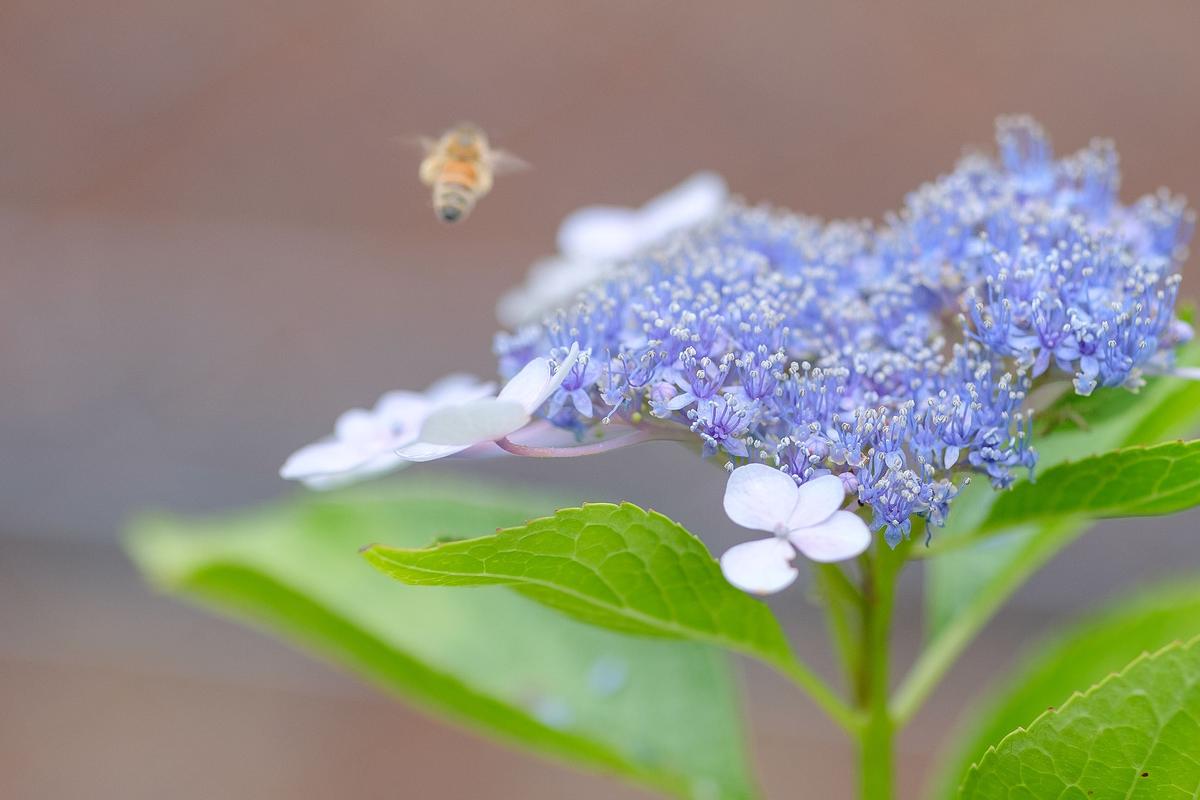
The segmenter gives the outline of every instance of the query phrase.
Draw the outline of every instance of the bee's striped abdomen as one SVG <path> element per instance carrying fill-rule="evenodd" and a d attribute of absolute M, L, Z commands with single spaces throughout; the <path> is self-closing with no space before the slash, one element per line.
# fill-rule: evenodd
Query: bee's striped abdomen
<path fill-rule="evenodd" d="M 474 189 L 462 183 L 443 180 L 438 180 L 434 186 L 433 197 L 433 202 L 436 214 L 442 220 L 446 222 L 454 222 L 464 218 L 471 212 L 476 200 L 476 193 Z"/>
<path fill-rule="evenodd" d="M 442 166 L 434 185 L 433 198 L 435 211 L 441 220 L 451 222 L 463 219 L 469 214 L 477 200 L 485 192 L 480 181 L 481 175 L 478 166 L 470 160 L 447 160 Z"/>

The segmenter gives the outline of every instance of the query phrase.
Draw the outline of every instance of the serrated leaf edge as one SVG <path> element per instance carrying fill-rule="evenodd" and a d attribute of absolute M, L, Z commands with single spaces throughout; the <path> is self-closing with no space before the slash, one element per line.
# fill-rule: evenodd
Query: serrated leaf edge
<path fill-rule="evenodd" d="M 966 715 L 955 724 L 948 741 L 979 738 L 982 728 L 981 721 L 994 715 L 1005 705 L 1009 696 L 1023 686 L 1032 673 L 1059 657 L 1065 649 L 1093 636 L 1114 624 L 1124 624 L 1142 615 L 1157 613 L 1179 602 L 1195 603 L 1200 599 L 1200 575 L 1183 574 L 1153 587 L 1142 587 L 1106 600 L 1102 606 L 1074 621 L 1069 630 L 1048 632 L 1023 648 L 1016 661 L 1003 678 L 993 685 L 988 695 L 977 699 Z M 956 749 L 964 743 L 960 741 L 943 749 L 936 772 L 928 785 L 931 797 L 943 797 L 957 792 L 959 783 L 945 773 L 954 765 L 960 766 L 964 775 L 970 772 L 970 766 L 962 766 L 966 761 L 966 749 Z M 1166 646 L 1183 641 L 1177 638 Z M 1144 650 L 1135 659 L 1149 652 Z"/>
<path fill-rule="evenodd" d="M 1094 461 L 1101 461 L 1118 454 L 1151 453 L 1159 449 L 1196 444 L 1200 446 L 1200 439 L 1184 439 L 1180 438 L 1153 444 L 1143 444 L 1124 446 L 1075 460 L 1065 460 L 1056 464 L 1048 470 L 1044 478 L 1059 470 Z M 1078 511 L 1048 514 L 1016 522 L 994 520 L 997 505 L 993 505 L 975 533 L 969 538 L 980 539 L 1015 528 L 1021 525 L 1039 521 L 1076 517 L 1087 519 L 1100 519 L 1109 518 L 1103 513 L 1093 517 Z M 1037 485 L 1035 479 L 1018 483 L 1001 493 L 997 499 L 998 504 L 1005 497 L 1024 490 L 1021 487 Z M 1133 517 L 1140 516 L 1137 511 L 1141 504 L 1134 503 L 1129 506 L 1129 510 L 1134 513 L 1114 515 L 1120 517 Z"/>
<path fill-rule="evenodd" d="M 563 730 L 547 724 L 526 710 L 490 693 L 470 681 L 406 653 L 308 595 L 289 580 L 223 557 L 199 565 L 175 554 L 192 550 L 192 539 L 205 538 L 200 534 L 164 534 L 156 526 L 171 519 L 165 511 L 140 514 L 124 538 L 129 556 L 149 585 L 159 591 L 177 594 L 179 602 L 260 632 L 319 662 L 344 669 L 430 719 L 443 721 L 484 741 L 500 742 L 518 752 L 588 774 L 605 776 L 622 783 L 684 799 L 694 796 L 686 775 L 663 771 L 661 765 L 639 763 L 627 754 L 585 734 Z M 275 616 L 276 609 L 243 611 L 238 598 L 206 583 L 206 579 L 230 574 L 247 575 L 270 592 L 317 606 L 320 613 L 346 627 L 358 641 L 389 652 L 389 657 L 406 667 L 402 676 L 381 677 L 356 656 L 335 652 L 339 644 L 328 640 L 324 634 L 293 626 Z M 462 707 L 444 696 L 446 686 L 454 686 L 468 702 Z M 754 800 L 760 796 L 753 774 L 748 773 L 745 800 Z M 481 706 L 499 714 L 486 723 L 478 712 Z M 524 727 L 542 737 L 534 740 L 521 733 Z M 422 695 L 416 686 L 428 689 L 432 685 L 437 691 Z M 724 658 L 715 649 L 710 658 Z M 723 661 L 720 669 L 729 670 L 732 666 Z"/>
<path fill-rule="evenodd" d="M 623 501 L 619 503 L 603 502 L 584 502 L 576 506 L 562 506 L 545 515 L 526 520 L 523 524 L 504 528 L 498 528 L 491 534 L 484 534 L 484 536 L 444 541 L 435 540 L 425 547 L 408 548 L 394 547 L 377 543 L 367 544 L 360 548 L 359 553 L 365 553 L 377 547 L 392 552 L 409 552 L 418 553 L 434 552 L 445 546 L 459 544 L 472 538 L 483 538 L 487 536 L 500 536 L 507 533 L 518 531 L 535 523 L 552 520 L 563 512 L 594 508 L 622 510 L 628 508 L 657 518 L 680 530 L 690 536 L 695 536 L 677 522 L 651 508 L 643 508 L 629 501 Z"/>
<path fill-rule="evenodd" d="M 966 785 L 988 757 L 994 755 L 1010 739 L 1029 732 L 1044 719 L 1059 714 L 1076 702 L 1089 697 L 1113 681 L 1125 677 L 1128 672 L 1145 661 L 1155 659 L 1169 651 L 1177 650 L 1188 650 L 1195 646 L 1200 646 L 1200 635 L 1186 641 L 1176 640 L 1153 652 L 1144 651 L 1119 671 L 1111 673 L 1102 680 L 1082 692 L 1076 691 L 1063 704 L 1048 709 L 1040 714 L 1026 726 L 1020 726 L 1004 736 L 1000 741 L 990 746 L 978 760 L 972 764 L 958 788 L 958 796 L 961 798 Z"/>
<path fill-rule="evenodd" d="M 1043 478 L 1057 471 L 1089 462 L 1106 459 L 1115 455 L 1133 453 L 1139 451 L 1152 451 L 1162 448 L 1194 444 L 1200 440 L 1192 439 L 1175 438 L 1166 441 L 1149 444 L 1143 444 L 1123 445 L 1100 453 L 1096 453 L 1076 459 L 1066 459 L 1055 464 L 1048 468 Z M 1022 486 L 1036 485 L 1036 479 L 1032 479 L 1018 482 L 998 494 L 1002 496 L 1020 491 Z"/>
<path fill-rule="evenodd" d="M 724 635 L 697 637 L 692 629 L 674 624 L 668 624 L 658 617 L 649 617 L 626 606 L 606 603 L 588 595 L 581 595 L 560 585 L 525 579 L 498 579 L 489 584 L 499 586 L 534 585 L 564 594 L 591 606 L 607 609 L 619 609 L 647 627 L 694 641 L 704 641 L 752 656 L 787 672 L 795 666 L 795 658 L 787 644 L 787 639 L 779 629 L 779 648 L 756 647 Z M 619 503 L 603 502 L 584 502 L 577 506 L 564 506 L 547 515 L 527 520 L 524 525 L 496 529 L 495 533 L 475 538 L 498 537 L 517 531 L 539 522 L 553 521 L 560 513 L 593 509 L 632 510 L 664 523 L 698 542 L 712 563 L 718 562 L 699 539 L 678 522 L 651 508 L 643 508 L 633 502 L 623 501 Z M 377 568 L 387 572 L 387 553 L 432 553 L 449 546 L 461 544 L 468 539 L 455 542 L 435 542 L 420 548 L 400 548 L 371 543 L 361 549 L 360 553 Z M 418 572 L 433 572 L 403 563 L 402 568 Z"/>

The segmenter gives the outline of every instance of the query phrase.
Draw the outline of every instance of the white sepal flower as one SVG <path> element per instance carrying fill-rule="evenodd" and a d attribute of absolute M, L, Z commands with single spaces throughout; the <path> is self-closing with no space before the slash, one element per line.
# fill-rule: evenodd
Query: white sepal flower
<path fill-rule="evenodd" d="M 338 417 L 333 435 L 298 450 L 289 457 L 280 470 L 281 477 L 302 482 L 311 489 L 330 489 L 387 473 L 406 465 L 408 461 L 396 455 L 396 450 L 416 442 L 424 424 L 431 413 L 445 406 L 456 406 L 486 397 L 495 391 L 495 384 L 481 382 L 471 376 L 451 375 L 437 382 L 424 392 L 396 391 L 383 395 L 372 409 L 352 409 Z"/>
<path fill-rule="evenodd" d="M 721 568 L 727 580 L 736 587 L 755 594 L 767 594 L 783 590 L 796 579 L 799 570 L 791 563 L 797 551 L 813 561 L 832 562 L 853 558 L 863 552 L 870 545 L 870 532 L 863 520 L 849 511 L 840 510 L 844 500 L 844 485 L 838 476 L 826 475 L 812 479 L 798 487 L 790 475 L 763 464 L 750 464 L 735 469 L 728 480 L 723 506 L 730 520 L 743 527 L 771 532 L 773 537 L 739 544 L 729 549 L 720 559 Z"/>
<path fill-rule="evenodd" d="M 417 440 L 396 450 L 396 456 L 407 461 L 428 461 L 452 455 L 479 444 L 498 441 L 526 427 L 532 420 L 532 416 L 561 385 L 581 356 L 577 342 L 556 369 L 552 367 L 552 362 L 545 358 L 535 358 L 527 364 L 493 397 L 475 398 L 463 403 L 443 405 L 425 418 Z"/>
<path fill-rule="evenodd" d="M 616 263 L 660 242 L 676 231 L 701 223 L 715 216 L 725 204 L 728 194 L 724 180 L 713 172 L 700 172 L 639 208 L 596 206 L 586 207 L 570 214 L 562 223 L 558 232 L 559 255 L 538 261 L 532 266 L 524 284 L 511 290 L 502 297 L 497 306 L 497 315 L 502 324 L 514 328 L 537 319 L 543 314 L 565 304 L 579 291 L 604 277 Z"/>
<path fill-rule="evenodd" d="M 637 209 L 614 206 L 592 206 L 581 209 L 568 216 L 560 226 L 557 239 L 560 252 L 569 259 L 591 261 L 612 261 L 626 258 L 682 229 L 699 223 L 716 214 L 724 205 L 728 195 L 726 184 L 720 176 L 711 172 L 699 172 Z"/>

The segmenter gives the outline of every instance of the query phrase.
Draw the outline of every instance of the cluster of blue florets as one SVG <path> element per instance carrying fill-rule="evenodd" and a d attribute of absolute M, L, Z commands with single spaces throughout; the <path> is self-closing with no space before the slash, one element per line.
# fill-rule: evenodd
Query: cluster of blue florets
<path fill-rule="evenodd" d="M 545 322 L 497 338 L 502 373 L 511 374 L 533 356 L 561 357 L 574 341 L 590 355 L 575 367 L 549 404 L 547 416 L 557 424 L 582 430 L 611 417 L 687 426 L 709 453 L 776 464 L 801 482 L 832 471 L 866 507 L 892 544 L 907 536 L 915 514 L 938 526 L 967 471 L 986 474 L 998 488 L 1010 484 L 1017 470 L 1034 469 L 1030 412 L 1023 408 L 1034 379 L 1069 378 L 1080 395 L 1099 387 L 1137 387 L 1144 371 L 1169 369 L 1172 348 L 1191 334 L 1174 313 L 1181 264 L 1195 218 L 1182 201 L 1163 192 L 1126 207 L 1119 202 L 1117 158 L 1111 143 L 1096 141 L 1078 154 L 1055 161 L 1043 130 L 1029 118 L 1006 118 L 998 123 L 999 160 L 970 154 L 950 173 L 910 194 L 901 210 L 877 225 L 854 221 L 826 222 L 769 208 L 731 204 L 721 216 L 625 263 Z"/>

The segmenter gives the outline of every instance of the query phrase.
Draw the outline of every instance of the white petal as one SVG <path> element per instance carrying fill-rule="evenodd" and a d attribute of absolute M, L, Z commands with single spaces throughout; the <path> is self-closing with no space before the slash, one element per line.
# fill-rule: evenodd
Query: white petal
<path fill-rule="evenodd" d="M 840 508 L 844 502 L 845 489 L 841 479 L 834 475 L 824 475 L 805 482 L 798 487 L 798 501 L 787 523 L 788 530 L 814 525 L 823 521 Z"/>
<path fill-rule="evenodd" d="M 793 530 L 789 535 L 789 539 L 802 554 L 813 561 L 822 562 L 833 562 L 853 558 L 867 549 L 871 540 L 870 532 L 864 521 L 856 515 L 848 511 L 837 511 L 826 520 L 818 525 Z"/>
<path fill-rule="evenodd" d="M 612 206 L 590 206 L 574 212 L 564 219 L 558 231 L 558 244 L 560 252 L 569 259 L 594 262 L 618 260 L 627 257 L 637 250 L 641 241 L 638 235 L 639 213 L 631 209 Z"/>
<path fill-rule="evenodd" d="M 280 469 L 280 477 L 291 480 L 351 471 L 369 460 L 374 454 L 357 445 L 332 439 L 323 441 L 305 446 L 291 455 Z"/>
<path fill-rule="evenodd" d="M 405 461 L 414 462 L 424 462 L 438 459 L 453 455 L 468 449 L 469 445 L 439 445 L 418 441 L 397 449 L 394 454 Z"/>
<path fill-rule="evenodd" d="M 446 406 L 433 411 L 425 421 L 419 437 L 420 443 L 464 447 L 483 442 L 498 440 L 523 427 L 530 419 L 528 411 L 519 403 L 503 399 L 485 398 L 458 405 Z"/>
<path fill-rule="evenodd" d="M 306 488 L 317 491 L 327 491 L 337 489 L 357 482 L 361 479 L 356 472 L 345 472 L 304 478 L 299 479 Z"/>
<path fill-rule="evenodd" d="M 601 278 L 612 267 L 609 262 L 595 262 L 553 257 L 536 262 L 530 270 L 524 283 L 504 294 L 497 303 L 497 316 L 501 323 L 511 328 L 535 321 L 548 312 L 566 305 L 582 289 Z"/>
<path fill-rule="evenodd" d="M 407 392 L 390 392 L 379 399 L 373 412 L 376 426 L 375 440 L 387 442 L 386 448 L 389 452 L 398 446 L 415 440 L 424 421 L 434 406 L 422 394 Z"/>
<path fill-rule="evenodd" d="M 638 237 L 642 246 L 650 245 L 678 230 L 695 225 L 715 215 L 724 206 L 728 193 L 724 180 L 717 174 L 710 172 L 700 172 L 646 204 L 641 211 L 638 222 Z"/>
<path fill-rule="evenodd" d="M 354 471 L 363 478 L 374 477 L 408 466 L 408 462 L 396 455 L 394 451 L 387 451 L 374 457 Z"/>
<path fill-rule="evenodd" d="M 551 363 L 549 359 L 539 357 L 532 360 L 523 367 L 500 391 L 498 395 L 498 399 L 514 402 L 526 407 L 534 403 L 551 376 Z"/>
<path fill-rule="evenodd" d="M 505 329 L 515 329 L 527 323 L 536 321 L 539 316 L 551 307 L 551 301 L 545 300 L 536 286 L 526 285 L 534 279 L 527 276 L 526 283 L 510 289 L 501 295 L 496 304 L 495 313 L 497 319 Z"/>
<path fill-rule="evenodd" d="M 724 508 L 728 517 L 739 526 L 758 530 L 775 531 L 778 526 L 785 526 L 797 503 L 797 488 L 792 478 L 777 469 L 756 462 L 735 469 L 728 479 L 724 497 Z"/>
<path fill-rule="evenodd" d="M 425 390 L 424 397 L 428 402 L 434 405 L 440 405 L 452 403 L 459 403 L 492 395 L 495 391 L 495 384 L 491 382 L 483 382 L 471 375 L 456 373 L 441 378 Z"/>
<path fill-rule="evenodd" d="M 307 488 L 322 491 L 338 488 L 371 478 L 377 477 L 408 465 L 407 461 L 402 459 L 391 452 L 380 455 L 352 470 L 345 472 L 325 474 L 300 479 Z"/>
<path fill-rule="evenodd" d="M 395 391 L 382 395 L 373 410 L 353 409 L 342 414 L 336 422 L 334 436 L 298 451 L 289 458 L 280 471 L 282 477 L 302 480 L 313 489 L 331 488 L 392 471 L 410 461 L 434 459 L 459 452 L 471 444 L 435 442 L 417 446 L 417 437 L 431 411 L 448 403 L 465 403 L 491 394 L 495 386 L 464 375 L 452 375 L 434 384 L 426 393 Z M 396 450 L 410 447 L 404 456 L 397 455 Z"/>
<path fill-rule="evenodd" d="M 539 408 L 551 394 L 559 388 L 569 371 L 573 368 L 579 357 L 578 343 L 574 343 L 562 363 L 552 373 L 549 359 L 537 358 L 532 360 L 502 388 L 498 396 L 500 400 L 515 402 L 523 406 L 530 415 Z"/>
<path fill-rule="evenodd" d="M 728 193 L 724 180 L 713 172 L 700 172 L 638 209 L 607 206 L 586 207 L 568 216 L 559 228 L 558 241 L 561 255 L 543 259 L 532 266 L 524 284 L 503 295 L 497 305 L 497 316 L 506 327 L 517 327 L 567 303 L 581 289 L 597 280 L 610 270 L 613 264 L 630 256 L 677 230 L 696 224 L 715 215 L 725 204 Z"/>
<path fill-rule="evenodd" d="M 335 438 L 351 442 L 357 441 L 362 442 L 374 440 L 380 436 L 385 427 L 377 418 L 373 412 L 362 409 L 352 409 L 340 415 L 335 424 Z"/>
<path fill-rule="evenodd" d="M 567 375 L 574 367 L 579 360 L 581 355 L 577 341 L 571 347 L 567 355 L 559 365 L 550 380 L 542 390 L 532 407 L 526 407 L 531 414 L 539 407 L 561 386 Z"/>
<path fill-rule="evenodd" d="M 570 259 L 585 261 L 614 261 L 626 258 L 677 230 L 696 224 L 716 214 L 724 204 L 727 197 L 727 187 L 720 176 L 710 172 L 700 172 L 635 210 L 611 206 L 595 206 L 581 209 L 567 217 L 560 227 L 558 237 L 560 251 Z"/>
<path fill-rule="evenodd" d="M 759 594 L 767 594 L 780 591 L 790 585 L 797 578 L 798 570 L 790 563 L 796 554 L 793 548 L 786 540 L 775 537 L 743 543 L 728 549 L 720 559 L 721 570 L 730 584 L 744 591 Z"/>

